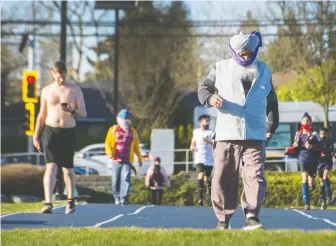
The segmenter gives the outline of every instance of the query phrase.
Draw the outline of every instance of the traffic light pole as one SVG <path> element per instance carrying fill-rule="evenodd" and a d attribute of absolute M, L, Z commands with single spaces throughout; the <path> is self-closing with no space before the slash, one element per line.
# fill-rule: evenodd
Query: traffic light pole
<path fill-rule="evenodd" d="M 119 96 L 118 91 L 119 93 L 118 84 L 118 77 L 119 55 L 119 9 L 115 9 L 115 40 L 114 45 L 115 43 L 114 52 L 114 56 L 115 54 L 114 61 L 114 109 L 115 117 L 118 113 L 119 99 Z"/>
<path fill-rule="evenodd" d="M 29 35 L 28 55 L 28 69 L 30 70 L 34 70 L 36 66 L 36 62 L 35 41 L 35 25 L 33 26 L 32 35 Z M 34 152 L 34 149 L 33 140 L 32 136 L 28 136 L 27 138 L 28 141 L 27 152 Z M 35 19 L 35 1 L 32 1 L 32 17 L 34 21 Z"/>

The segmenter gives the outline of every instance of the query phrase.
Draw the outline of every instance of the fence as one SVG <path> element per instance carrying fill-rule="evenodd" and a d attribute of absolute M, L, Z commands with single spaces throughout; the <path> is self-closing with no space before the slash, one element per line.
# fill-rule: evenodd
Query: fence
<path fill-rule="evenodd" d="M 84 153 L 79 152 L 75 153 L 74 165 L 76 168 L 76 173 L 87 176 L 92 174 L 109 175 L 110 170 L 109 161 L 109 157 L 106 156 L 104 151 L 88 151 Z M 173 162 L 162 162 L 162 165 L 167 166 L 171 166 L 172 170 L 168 174 L 177 173 L 180 171 L 185 171 L 187 172 L 195 170 L 193 159 L 193 155 L 191 155 L 189 149 L 173 149 L 171 150 L 163 149 L 161 150 L 155 150 L 155 152 L 173 153 L 174 158 Z M 45 161 L 43 153 L 31 152 L 25 153 L 17 153 L 5 154 L 1 156 L 1 165 L 4 165 L 12 163 L 31 163 L 35 165 L 45 165 Z M 265 164 L 265 169 L 282 172 L 283 171 L 297 171 L 298 169 L 297 159 L 292 158 L 285 156 L 287 157 L 274 159 L 270 158 L 266 159 Z M 145 174 L 149 166 L 152 164 L 154 157 L 151 155 L 149 159 L 144 161 L 144 166 L 138 170 L 140 174 Z"/>

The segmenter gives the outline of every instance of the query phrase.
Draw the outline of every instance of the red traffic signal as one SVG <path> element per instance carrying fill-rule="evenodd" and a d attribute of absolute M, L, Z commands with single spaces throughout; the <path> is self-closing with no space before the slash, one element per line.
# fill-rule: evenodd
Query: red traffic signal
<path fill-rule="evenodd" d="M 35 77 L 33 76 L 28 76 L 27 79 L 28 84 L 33 84 L 35 81 Z"/>
<path fill-rule="evenodd" d="M 37 87 L 38 79 L 38 71 L 34 70 L 30 71 L 25 71 L 23 72 L 22 87 L 22 100 L 27 103 L 37 103 L 38 101 L 38 85 Z"/>

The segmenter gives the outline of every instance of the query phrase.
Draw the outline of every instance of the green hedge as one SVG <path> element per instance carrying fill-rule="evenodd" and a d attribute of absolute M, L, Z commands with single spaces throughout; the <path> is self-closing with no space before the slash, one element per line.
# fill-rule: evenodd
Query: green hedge
<path fill-rule="evenodd" d="M 301 173 L 282 173 L 270 172 L 266 174 L 267 188 L 265 201 L 263 205 L 264 207 L 285 206 L 291 206 L 295 207 L 304 205 L 303 203 L 301 189 Z M 164 192 L 162 204 L 167 205 L 183 205 L 188 206 L 197 204 L 197 181 L 191 182 L 187 173 L 181 172 L 180 174 L 170 177 L 172 187 Z M 132 185 L 130 195 L 130 202 L 138 204 L 149 204 L 149 193 L 144 184 L 144 179 L 142 178 L 132 179 Z M 317 179 L 317 185 L 314 191 L 310 190 L 311 200 L 311 205 L 316 206 L 320 206 L 319 193 L 319 180 Z M 331 181 L 335 188 L 336 186 L 336 170 L 334 169 L 332 173 Z M 240 195 L 242 191 L 242 185 L 240 182 L 239 191 Z M 207 199 L 206 205 L 210 205 L 210 199 Z"/>
<path fill-rule="evenodd" d="M 17 194 L 26 195 L 33 195 L 43 198 L 43 189 L 42 185 L 43 169 L 29 164 L 17 164 L 13 165 L 7 165 L 1 168 L 1 182 L 2 194 L 7 195 Z M 267 172 L 266 177 L 268 185 L 266 193 L 266 198 L 264 204 L 265 207 L 284 206 L 303 206 L 301 191 L 301 177 L 300 173 L 285 173 Z M 192 175 L 182 172 L 177 175 L 170 176 L 172 187 L 165 191 L 162 204 L 178 206 L 180 205 L 191 206 L 197 204 L 197 181 L 190 177 Z M 149 204 L 149 190 L 144 186 L 144 177 L 133 177 L 130 195 L 130 202 L 134 204 Z M 92 196 L 89 202 L 101 202 L 108 203 L 113 201 L 111 193 L 98 192 L 94 190 L 78 186 L 79 194 Z M 311 193 L 311 205 L 315 206 L 319 206 L 319 184 Z M 331 181 L 336 189 L 336 169 L 333 169 Z M 211 206 L 210 199 L 208 199 L 205 205 Z M 240 183 L 239 191 L 241 194 L 242 186 Z M 320 182 L 317 179 L 317 184 Z"/>

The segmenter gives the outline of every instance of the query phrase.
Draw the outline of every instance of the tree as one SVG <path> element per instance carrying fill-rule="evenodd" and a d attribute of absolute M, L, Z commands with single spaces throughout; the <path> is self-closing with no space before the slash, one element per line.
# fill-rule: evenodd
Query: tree
<path fill-rule="evenodd" d="M 19 68 L 24 68 L 22 67 L 26 65 L 26 61 L 25 57 L 21 56 L 8 46 L 4 45 L 1 45 L 1 91 L 2 105 L 7 104 L 19 102 L 21 99 L 21 81 L 17 72 Z"/>
<path fill-rule="evenodd" d="M 241 21 L 240 26 L 240 30 L 246 33 L 254 31 L 260 31 L 260 28 L 259 21 L 252 16 L 252 12 L 250 10 L 246 12 L 246 19 Z"/>
<path fill-rule="evenodd" d="M 281 86 L 277 91 L 278 97 L 280 101 L 304 101 L 311 100 L 320 104 L 323 106 L 325 116 L 324 119 L 324 126 L 327 127 L 329 126 L 329 119 L 328 114 L 329 110 L 329 106 L 336 104 L 336 79 L 333 75 L 336 69 L 334 60 L 329 60 L 320 66 L 316 65 L 310 69 L 306 72 L 299 75 L 296 79 L 289 83 Z"/>
<path fill-rule="evenodd" d="M 174 112 L 181 98 L 190 90 L 197 90 L 198 72 L 200 64 L 197 41 L 186 37 L 173 38 L 164 36 L 170 34 L 184 34 L 193 33 L 187 18 L 187 12 L 182 2 L 172 2 L 170 7 L 165 10 L 155 8 L 151 2 L 139 2 L 139 6 L 135 11 L 127 12 L 120 24 L 120 39 L 119 46 L 120 50 L 119 65 L 120 96 L 121 104 L 131 110 L 139 130 L 155 127 L 172 127 Z M 114 74 L 114 59 L 113 52 L 114 36 L 100 43 L 95 49 L 98 57 L 103 55 L 108 58 L 95 62 L 92 58 L 88 60 L 94 67 L 95 71 L 89 77 L 96 80 L 114 80 Z M 107 99 L 114 99 L 108 95 Z"/>
<path fill-rule="evenodd" d="M 278 16 L 274 13 L 273 9 L 280 9 L 281 17 L 283 24 L 278 30 L 276 39 L 269 45 L 266 60 L 274 72 L 294 70 L 298 72 L 303 72 L 315 65 L 320 65 L 330 58 L 336 60 L 336 39 L 335 35 L 336 29 L 336 17 L 335 13 L 336 9 L 336 2 L 328 1 L 321 1 L 313 2 L 299 1 L 293 2 L 281 1 L 276 3 L 270 4 L 270 19 L 279 24 Z"/>

